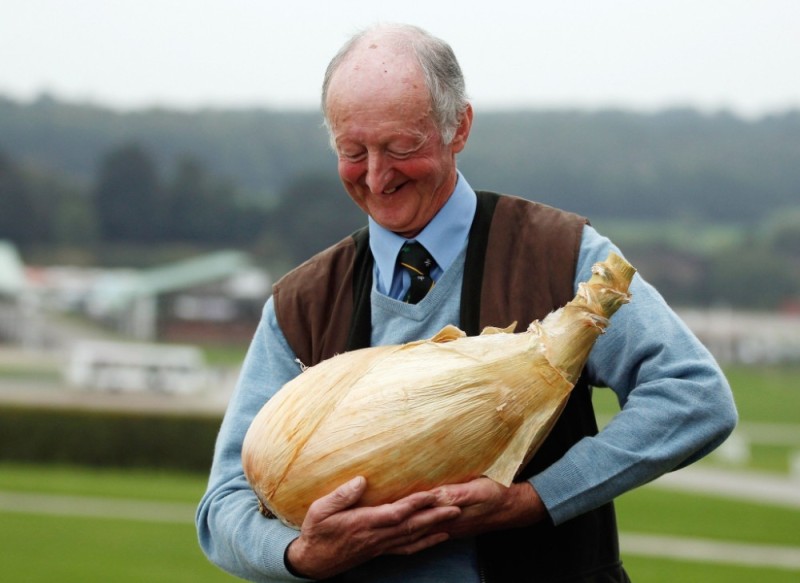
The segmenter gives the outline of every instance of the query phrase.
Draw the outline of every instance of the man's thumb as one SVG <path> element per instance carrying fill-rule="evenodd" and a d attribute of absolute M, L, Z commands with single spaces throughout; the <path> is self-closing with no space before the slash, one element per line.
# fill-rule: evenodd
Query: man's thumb
<path fill-rule="evenodd" d="M 351 506 L 359 500 L 366 488 L 366 479 L 362 476 L 357 476 L 339 487 L 332 493 L 337 502 L 341 502 L 342 506 L 338 509 L 342 510 Z"/>
<path fill-rule="evenodd" d="M 366 479 L 362 476 L 358 476 L 341 485 L 329 494 L 314 502 L 308 512 L 316 514 L 318 519 L 329 516 L 351 507 L 358 502 L 366 488 Z"/>

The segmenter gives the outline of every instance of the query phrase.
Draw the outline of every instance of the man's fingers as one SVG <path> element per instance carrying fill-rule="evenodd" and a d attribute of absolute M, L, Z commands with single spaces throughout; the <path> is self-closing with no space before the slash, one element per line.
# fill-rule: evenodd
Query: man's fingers
<path fill-rule="evenodd" d="M 420 551 L 444 542 L 450 538 L 448 533 L 438 532 L 425 535 L 409 543 L 401 544 L 386 550 L 384 554 L 401 555 L 409 555 Z"/>
<path fill-rule="evenodd" d="M 445 533 L 439 526 L 457 518 L 461 513 L 461 509 L 457 507 L 434 507 L 417 513 L 400 523 L 381 529 L 379 536 L 384 542 L 384 552 L 389 552 L 393 554 L 406 554 L 432 546 L 449 538 L 449 534 Z"/>
<path fill-rule="evenodd" d="M 492 486 L 492 482 L 485 478 L 480 478 L 470 482 L 440 486 L 433 491 L 436 498 L 436 504 L 442 506 L 468 506 L 472 504 L 482 502 L 486 497 L 487 493 Z"/>
<path fill-rule="evenodd" d="M 378 528 L 385 527 L 392 527 L 400 524 L 414 514 L 425 509 L 436 505 L 436 498 L 434 494 L 429 492 L 421 492 L 410 495 L 395 502 L 373 507 L 372 510 L 376 511 L 373 517 L 373 526 Z"/>
<path fill-rule="evenodd" d="M 461 509 L 457 507 L 436 507 L 418 513 L 406 521 L 391 528 L 384 529 L 384 534 L 390 542 L 383 552 L 390 554 L 411 554 L 443 542 L 451 536 L 437 527 L 457 518 L 461 513 Z"/>
<path fill-rule="evenodd" d="M 381 530 L 388 536 L 394 536 L 399 530 L 403 533 L 417 532 L 421 530 L 458 517 L 462 511 L 460 507 L 452 505 L 448 506 L 438 505 L 434 492 L 420 492 L 408 496 L 395 502 L 371 508 L 372 524 L 373 528 Z"/>
<path fill-rule="evenodd" d="M 309 508 L 308 513 L 314 522 L 318 522 L 336 513 L 349 508 L 356 504 L 363 494 L 366 488 L 366 480 L 363 476 L 358 476 L 343 484 L 327 495 L 313 502 Z"/>
<path fill-rule="evenodd" d="M 429 528 L 443 522 L 446 522 L 454 519 L 461 515 L 462 509 L 456 506 L 447 506 L 445 507 L 434 507 L 418 513 L 408 521 L 408 529 L 412 531 Z"/>

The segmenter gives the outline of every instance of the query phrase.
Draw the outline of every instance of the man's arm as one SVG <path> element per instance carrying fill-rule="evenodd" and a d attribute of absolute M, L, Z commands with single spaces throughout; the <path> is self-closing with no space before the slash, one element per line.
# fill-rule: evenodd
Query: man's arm
<path fill-rule="evenodd" d="M 556 525 L 604 503 L 631 489 L 703 457 L 725 440 L 738 420 L 730 388 L 716 361 L 655 290 L 637 274 L 631 286 L 632 301 L 615 314 L 607 331 L 596 342 L 585 369 L 592 385 L 610 387 L 617 395 L 622 409 L 597 436 L 582 439 L 558 461 L 531 480 Z M 593 264 L 604 259 L 611 250 L 618 251 L 608 240 L 588 226 L 584 234 L 576 282 L 588 279 Z"/>
<path fill-rule="evenodd" d="M 271 300 L 264 307 L 262 317 L 246 356 L 236 388 L 229 404 L 218 436 L 207 490 L 200 503 L 196 517 L 196 523 L 200 545 L 210 560 L 223 569 L 244 579 L 266 581 L 288 581 L 299 580 L 286 569 L 283 559 L 284 549 L 298 536 L 298 532 L 273 519 L 267 519 L 258 511 L 258 502 L 244 475 L 241 462 L 241 445 L 250 423 L 266 401 L 286 382 L 298 374 L 300 369 L 276 322 Z"/>

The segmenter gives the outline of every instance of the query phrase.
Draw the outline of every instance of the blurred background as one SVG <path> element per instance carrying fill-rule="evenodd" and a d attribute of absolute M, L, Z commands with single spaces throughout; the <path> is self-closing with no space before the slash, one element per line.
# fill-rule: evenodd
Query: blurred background
<path fill-rule="evenodd" d="M 709 459 L 619 499 L 624 557 L 635 580 L 765 581 L 794 581 L 800 571 L 800 90 L 800 5 L 792 1 L 549 2 L 409 1 L 393 7 L 357 0 L 272 3 L 249 0 L 0 1 L 0 543 L 7 580 L 50 580 L 53 576 L 140 581 L 226 580 L 204 560 L 193 539 L 192 510 L 204 486 L 217 428 L 271 284 L 291 267 L 366 223 L 339 184 L 317 101 L 326 63 L 352 33 L 378 21 L 413 22 L 448 41 L 459 57 L 475 111 L 474 128 L 458 165 L 474 188 L 506 192 L 580 213 L 614 241 L 720 360 L 734 387 L 742 421 L 731 439 Z M 596 391 L 600 420 L 613 416 L 616 405 L 605 391 Z M 51 561 L 35 560 L 42 543 L 50 549 Z"/>

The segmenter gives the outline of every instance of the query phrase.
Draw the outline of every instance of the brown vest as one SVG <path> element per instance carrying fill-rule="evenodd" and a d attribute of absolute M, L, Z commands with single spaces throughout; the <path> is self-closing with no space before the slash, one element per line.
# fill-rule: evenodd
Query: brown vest
<path fill-rule="evenodd" d="M 505 326 L 516 320 L 518 331 L 524 330 L 531 321 L 542 318 L 573 298 L 575 272 L 585 218 L 516 197 L 479 192 L 477 213 L 470 230 L 460 308 L 460 327 L 472 336 L 486 326 Z M 300 265 L 274 285 L 273 298 L 278 322 L 288 342 L 301 362 L 310 366 L 343 351 L 369 346 L 371 329 L 370 306 L 373 262 L 365 228 Z M 620 565 L 613 505 L 609 504 L 555 527 L 548 521 L 528 528 L 497 532 L 478 537 L 480 567 L 487 581 L 566 581 L 607 582 L 628 581 Z M 550 436 L 517 479 L 525 479 L 548 467 L 582 437 L 597 433 L 589 386 L 581 378 Z"/>

